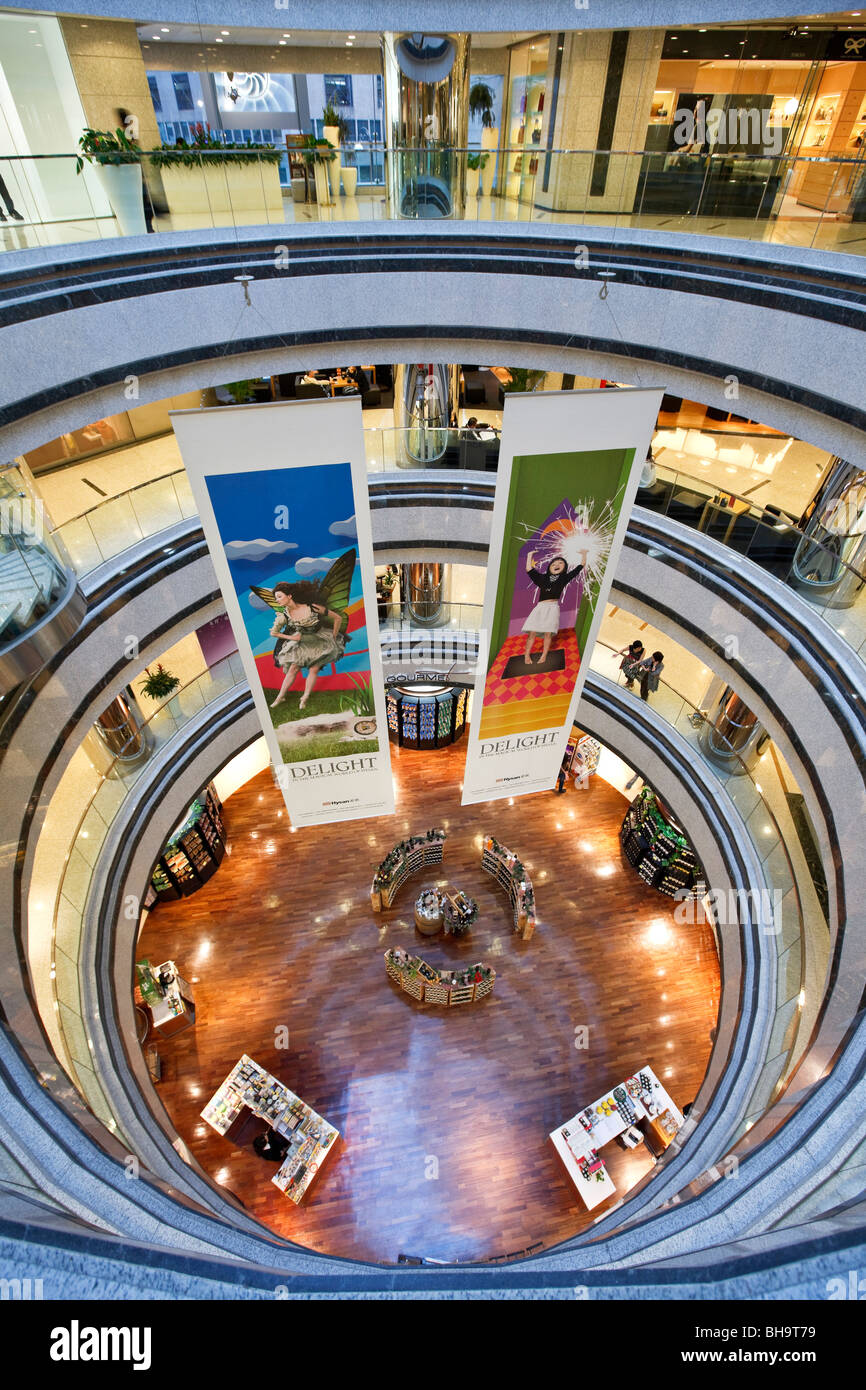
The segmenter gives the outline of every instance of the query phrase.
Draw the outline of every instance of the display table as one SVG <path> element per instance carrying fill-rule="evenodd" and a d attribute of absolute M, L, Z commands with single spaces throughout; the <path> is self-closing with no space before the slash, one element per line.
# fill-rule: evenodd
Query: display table
<path fill-rule="evenodd" d="M 173 961 L 167 961 L 153 969 L 147 960 L 136 964 L 137 984 L 136 1001 L 146 1005 L 150 1010 L 153 1026 L 159 1029 L 162 1036 L 172 1036 L 183 1032 L 195 1025 L 195 1006 L 192 988 L 179 974 L 177 967 Z"/>
<path fill-rule="evenodd" d="M 502 845 L 492 836 L 485 836 L 483 843 L 481 866 L 509 895 L 513 912 L 513 930 L 520 933 L 525 941 L 531 939 L 536 923 L 533 887 L 523 865 L 516 854 Z"/>
<path fill-rule="evenodd" d="M 429 830 L 425 836 L 414 836 L 399 842 L 378 866 L 374 874 L 371 890 L 371 908 L 375 912 L 389 909 L 399 888 L 408 877 L 429 866 L 442 863 L 446 834 L 445 830 Z"/>
<path fill-rule="evenodd" d="M 410 954 L 402 948 L 394 948 L 384 953 L 386 973 L 407 993 L 420 1002 L 437 1003 L 452 1006 L 482 999 L 493 991 L 496 976 L 494 970 L 480 963 L 457 970 L 439 972 L 419 957 Z"/>
<path fill-rule="evenodd" d="M 296 1204 L 300 1202 L 325 1160 L 336 1146 L 339 1132 L 306 1104 L 280 1081 L 244 1054 L 203 1110 L 200 1116 L 218 1133 L 230 1139 L 237 1135 L 251 1115 L 256 1116 L 289 1141 L 289 1151 L 271 1181 Z"/>
<path fill-rule="evenodd" d="M 436 935 L 442 928 L 443 921 L 442 904 L 440 894 L 434 890 L 425 890 L 416 901 L 414 913 L 416 927 L 421 934 L 427 936 Z"/>
<path fill-rule="evenodd" d="M 634 1075 L 580 1112 L 549 1135 L 586 1207 L 592 1209 L 614 1193 L 616 1189 L 599 1154 L 599 1150 L 632 1126 L 637 1126 L 650 1141 L 652 1152 L 657 1153 L 666 1149 L 685 1119 L 649 1066 L 644 1066 Z"/>

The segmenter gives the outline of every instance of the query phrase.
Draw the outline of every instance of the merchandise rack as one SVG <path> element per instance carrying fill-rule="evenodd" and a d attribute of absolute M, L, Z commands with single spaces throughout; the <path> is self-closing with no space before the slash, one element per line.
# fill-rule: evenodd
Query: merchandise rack
<path fill-rule="evenodd" d="M 536 925 L 533 886 L 517 855 L 503 846 L 490 835 L 484 837 L 481 865 L 508 894 L 512 905 L 513 917 L 513 931 L 521 933 L 523 940 L 530 940 Z M 519 866 L 523 873 L 515 873 L 515 866 Z"/>
<path fill-rule="evenodd" d="M 702 868 L 690 844 L 677 828 L 666 820 L 650 787 L 644 787 L 630 806 L 621 826 L 620 839 L 626 857 L 647 884 L 668 896 L 681 900 L 702 897 L 707 890 Z"/>
<path fill-rule="evenodd" d="M 371 906 L 374 913 L 390 909 L 397 892 L 407 878 L 429 866 L 442 863 L 446 835 L 444 831 L 436 830 L 428 832 L 428 836 L 418 836 L 399 842 L 379 865 L 375 871 L 371 887 Z"/>
<path fill-rule="evenodd" d="M 384 952 L 386 973 L 405 992 L 420 1002 L 444 1004 L 450 1007 L 479 1000 L 493 992 L 496 976 L 495 970 L 479 962 L 459 970 L 438 972 L 420 957 L 412 956 L 399 947 Z M 467 974 L 471 977 L 468 983 L 459 983 Z M 479 973 L 483 976 L 479 981 L 474 978 Z"/>

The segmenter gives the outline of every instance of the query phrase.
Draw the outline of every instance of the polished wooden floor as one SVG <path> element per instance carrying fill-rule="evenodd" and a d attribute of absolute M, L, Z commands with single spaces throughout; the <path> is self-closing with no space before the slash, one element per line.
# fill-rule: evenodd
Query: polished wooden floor
<path fill-rule="evenodd" d="M 611 786 L 594 777 L 588 789 L 461 808 L 460 792 L 465 746 L 430 753 L 391 750 L 398 796 L 395 817 L 292 832 L 269 774 L 256 777 L 225 804 L 231 851 L 212 880 L 191 898 L 157 907 L 145 925 L 137 955 L 157 963 L 172 957 L 196 987 L 197 1027 L 158 1044 L 164 1071 L 158 1094 L 199 1163 L 272 1230 L 320 1251 L 390 1263 L 401 1253 L 451 1260 L 495 1259 L 559 1242 L 588 1226 L 604 1207 L 587 1214 L 547 1137 L 552 1129 L 646 1062 L 653 1066 L 680 1106 L 694 1097 L 707 1065 L 719 996 L 719 966 L 709 928 L 675 924 L 670 901 L 645 885 L 622 857 L 617 834 L 627 803 Z M 338 1128 L 344 1138 L 299 1208 L 270 1183 L 274 1168 L 248 1150 L 236 1150 L 200 1120 L 201 1109 L 244 1050 L 279 1077 Z M 368 896 L 372 868 L 397 838 L 443 824 L 449 833 L 441 875 L 476 897 L 481 911 L 468 939 L 420 938 L 413 926 L 413 902 L 422 885 L 437 882 L 434 870 L 405 883 L 391 912 L 374 918 Z M 496 993 L 475 1005 L 451 1009 L 417 1004 L 386 977 L 381 952 L 394 944 L 415 948 L 436 966 L 485 959 L 497 969 Z M 540 924 L 529 943 L 512 934 L 505 897 L 480 869 L 481 834 L 490 832 L 520 853 L 533 875 Z M 650 1162 L 644 1148 L 628 1155 L 614 1144 L 603 1151 L 620 1195 L 646 1172 Z M 588 1047 L 576 1049 L 575 1028 L 588 1027 Z M 289 1049 L 276 1047 L 282 1026 L 289 1028 Z"/>

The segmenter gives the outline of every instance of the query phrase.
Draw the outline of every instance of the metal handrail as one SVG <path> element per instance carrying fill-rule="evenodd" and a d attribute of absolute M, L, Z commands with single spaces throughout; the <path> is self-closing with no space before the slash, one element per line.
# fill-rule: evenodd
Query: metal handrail
<path fill-rule="evenodd" d="M 51 523 L 50 534 L 62 534 L 63 528 L 83 519 L 102 508 L 131 496 L 159 481 L 184 475 L 186 470 L 182 467 L 151 478 L 109 498 L 94 503 L 84 510 L 58 524 Z M 832 552 L 818 539 L 805 531 L 785 514 L 783 518 L 785 527 L 829 555 L 835 563 L 845 568 L 860 581 L 866 581 L 866 570 L 861 571 L 844 559 Z M 706 488 L 707 480 L 677 467 L 663 463 L 656 463 L 658 467 Z M 726 487 L 715 489 L 743 501 L 752 509 L 763 510 L 759 503 Z M 364 428 L 365 436 L 381 436 L 392 430 L 396 433 L 400 427 L 389 427 Z M 640 505 L 639 493 L 636 498 L 636 504 Z M 762 525 L 770 525 L 757 518 Z"/>

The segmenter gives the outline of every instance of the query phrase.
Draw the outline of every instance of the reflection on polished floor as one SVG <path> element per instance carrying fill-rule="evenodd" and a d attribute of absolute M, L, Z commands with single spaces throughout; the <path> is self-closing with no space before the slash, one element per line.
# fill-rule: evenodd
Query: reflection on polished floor
<path fill-rule="evenodd" d="M 274 1232 L 323 1252 L 393 1263 L 401 1252 L 452 1261 L 496 1258 L 565 1240 L 600 1213 L 586 1213 L 546 1137 L 553 1128 L 646 1062 L 654 1068 L 680 1107 L 694 1098 L 707 1066 L 719 1000 L 719 965 L 710 928 L 675 924 L 670 901 L 645 885 L 621 856 L 618 832 L 627 801 L 598 777 L 588 788 L 463 809 L 459 803 L 465 749 L 459 745 L 432 753 L 394 752 L 398 813 L 393 817 L 292 832 L 269 774 L 260 774 L 225 803 L 231 853 L 206 887 L 184 902 L 161 904 L 146 922 L 136 955 L 156 963 L 172 958 L 197 992 L 196 1028 L 159 1044 L 164 1076 L 157 1094 L 198 1162 Z M 413 1002 L 386 978 L 381 952 L 393 945 L 419 949 L 412 907 L 420 887 L 437 881 L 432 871 L 405 884 L 392 911 L 375 919 L 368 897 L 372 868 L 400 836 L 440 824 L 449 832 L 441 874 L 476 898 L 481 912 L 467 940 L 428 938 L 421 951 L 435 967 L 485 960 L 498 971 L 495 993 L 477 1004 L 449 1010 Z M 199 1119 L 203 1106 L 245 1050 L 339 1129 L 344 1141 L 300 1208 L 287 1201 L 270 1182 L 273 1169 L 249 1149 L 236 1150 Z M 480 868 L 480 835 L 489 831 L 519 851 L 533 874 L 540 921 L 531 941 L 513 935 L 504 897 Z M 620 1196 L 652 1166 L 644 1147 L 627 1154 L 613 1145 L 604 1151 Z M 576 1047 L 576 1028 L 589 1027 L 587 1050 Z M 287 1051 L 275 1046 L 282 1025 L 290 1031 Z"/>
<path fill-rule="evenodd" d="M 830 250 L 857 255 L 866 253 L 866 234 L 861 227 L 808 208 L 783 206 L 778 218 L 720 217 L 713 215 L 620 213 L 551 212 L 534 206 L 530 200 L 482 195 L 467 204 L 464 220 L 470 222 L 512 222 L 674 232 Z M 259 210 L 160 215 L 153 220 L 156 234 L 219 227 L 381 221 L 389 218 L 385 188 L 373 186 L 350 198 L 341 194 L 333 204 L 297 203 L 284 196 L 280 214 Z M 116 238 L 117 224 L 114 218 L 84 218 L 73 221 L 7 224 L 0 228 L 0 250 L 13 250 Z"/>

